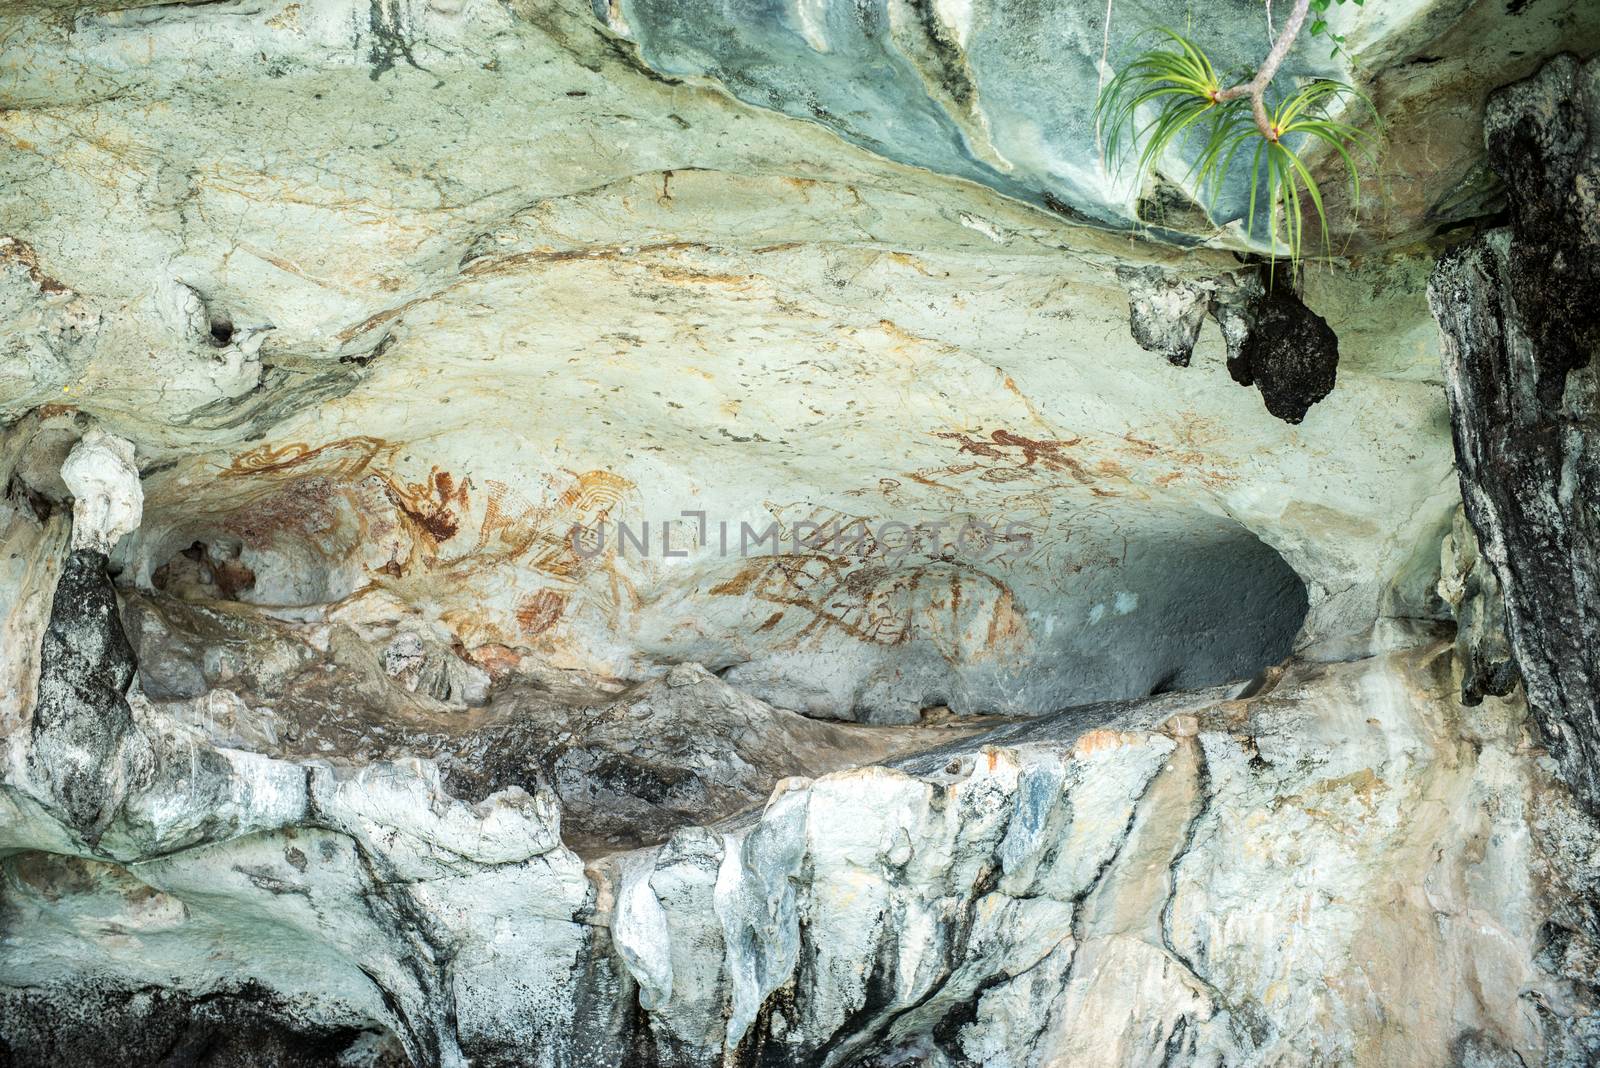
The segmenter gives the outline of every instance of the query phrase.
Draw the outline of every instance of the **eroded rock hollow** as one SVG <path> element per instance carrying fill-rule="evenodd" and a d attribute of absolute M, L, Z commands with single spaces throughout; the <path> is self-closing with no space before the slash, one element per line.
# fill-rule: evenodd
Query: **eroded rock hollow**
<path fill-rule="evenodd" d="M 153 1065 L 680 1066 L 1587 1065 L 1600 1062 L 1600 414 L 1596 407 L 1600 238 L 1600 8 L 1578 0 L 1515 4 L 1395 0 L 1337 7 L 1277 77 L 1349 80 L 1383 119 L 1358 198 L 1339 183 L 1339 158 L 1310 152 L 1330 229 L 1328 253 L 1297 262 L 1266 231 L 1245 181 L 1196 185 L 1197 145 L 1178 141 L 1138 177 L 1106 163 L 1095 96 L 1149 26 L 1184 22 L 1181 4 L 1042 3 L 270 0 L 263 3 L 0 3 L 0 1065 Z M 1195 39 L 1219 65 L 1255 64 L 1286 13 L 1227 3 L 1194 22 Z"/>

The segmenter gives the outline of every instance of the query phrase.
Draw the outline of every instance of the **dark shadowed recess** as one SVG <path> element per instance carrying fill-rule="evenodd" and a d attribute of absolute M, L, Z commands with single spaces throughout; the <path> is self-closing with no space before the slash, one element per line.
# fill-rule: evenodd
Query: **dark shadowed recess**
<path fill-rule="evenodd" d="M 156 987 L 126 987 L 109 980 L 88 979 L 63 986 L 0 989 L 0 1068 L 84 1068 L 114 1064 L 172 1068 L 327 1068 L 356 1063 L 378 1068 L 400 1068 L 408 1063 L 391 1035 L 354 1026 L 332 1026 L 316 1021 L 317 1007 L 297 1006 L 255 984 L 245 983 L 234 989 L 197 994 Z"/>

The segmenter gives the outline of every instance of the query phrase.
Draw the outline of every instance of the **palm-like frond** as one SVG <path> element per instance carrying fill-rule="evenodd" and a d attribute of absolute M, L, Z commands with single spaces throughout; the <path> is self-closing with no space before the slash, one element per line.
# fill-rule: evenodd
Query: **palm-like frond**
<path fill-rule="evenodd" d="M 1370 161 L 1374 136 L 1367 130 L 1333 118 L 1333 111 L 1348 101 L 1358 103 L 1372 113 L 1371 101 L 1350 86 L 1332 81 L 1316 81 L 1300 87 L 1283 99 L 1270 111 L 1271 125 L 1278 135 L 1275 141 L 1261 137 L 1250 179 L 1250 208 L 1246 224 L 1247 234 L 1254 234 L 1258 190 L 1265 172 L 1269 245 L 1274 257 L 1281 241 L 1293 263 L 1301 261 L 1307 220 L 1302 201 L 1308 199 L 1324 251 L 1331 245 L 1321 188 L 1302 158 L 1305 150 L 1319 143 L 1338 155 L 1351 182 L 1351 204 L 1358 210 L 1360 198 L 1360 169 L 1356 156 Z"/>
<path fill-rule="evenodd" d="M 1359 205 L 1360 177 L 1356 154 L 1369 158 L 1373 137 L 1368 131 L 1333 116 L 1354 103 L 1375 114 L 1367 98 L 1348 85 L 1332 81 L 1313 81 L 1284 96 L 1269 112 L 1275 137 L 1267 138 L 1256 125 L 1248 98 L 1221 100 L 1222 86 L 1211 61 L 1195 43 L 1170 29 L 1160 29 L 1161 43 L 1137 55 L 1107 84 L 1096 103 L 1095 122 L 1104 135 L 1106 161 L 1115 168 L 1126 164 L 1136 145 L 1135 178 L 1139 183 L 1167 150 L 1186 143 L 1199 145 L 1186 177 L 1207 194 L 1208 206 L 1214 209 L 1217 195 L 1243 152 L 1251 149 L 1247 233 L 1253 235 L 1258 208 L 1267 214 L 1271 255 L 1283 246 L 1292 262 L 1301 261 L 1307 220 L 1302 198 L 1307 199 L 1325 251 L 1331 246 L 1321 190 L 1302 157 L 1305 150 L 1320 143 L 1339 155 L 1352 182 L 1352 203 Z"/>
<path fill-rule="evenodd" d="M 1096 128 L 1104 132 L 1107 159 L 1120 164 L 1129 150 L 1129 137 L 1145 146 L 1138 156 L 1137 174 L 1141 179 L 1158 156 L 1201 119 L 1213 120 L 1221 112 L 1239 112 L 1238 100 L 1221 104 L 1215 99 L 1223 87 L 1209 58 L 1190 40 L 1165 27 L 1155 32 L 1165 39 L 1163 44 L 1140 53 L 1107 84 L 1098 98 L 1095 111 Z M 1141 128 L 1137 126 L 1139 115 L 1147 106 L 1155 106 L 1155 116 Z"/>

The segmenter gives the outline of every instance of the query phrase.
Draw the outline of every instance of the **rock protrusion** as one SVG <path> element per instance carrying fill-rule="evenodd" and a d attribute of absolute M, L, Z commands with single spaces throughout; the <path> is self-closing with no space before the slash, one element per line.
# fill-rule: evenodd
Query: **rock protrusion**
<path fill-rule="evenodd" d="M 97 428 L 91 428 L 68 455 L 61 469 L 62 478 L 74 498 L 72 545 L 74 550 L 90 549 L 107 555 L 120 538 L 138 527 L 142 517 L 143 493 L 131 443 Z"/>
<path fill-rule="evenodd" d="M 1310 407 L 1328 395 L 1335 385 L 1339 355 L 1337 336 L 1322 317 L 1313 312 L 1287 286 L 1269 287 L 1259 296 L 1228 312 L 1245 320 L 1237 348 L 1230 342 L 1227 366 L 1231 377 L 1242 386 L 1256 385 L 1268 411 L 1289 424 L 1301 423 Z"/>
<path fill-rule="evenodd" d="M 1444 333 L 1443 362 L 1464 508 L 1504 594 L 1509 638 L 1532 710 L 1565 777 L 1591 808 L 1600 808 L 1600 383 L 1591 357 L 1600 338 L 1600 285 L 1600 140 L 1593 132 L 1600 119 L 1600 59 L 1584 64 L 1563 54 L 1526 81 L 1498 90 L 1488 105 L 1484 126 L 1490 161 L 1508 188 L 1511 223 L 1441 257 L 1429 284 L 1429 301 Z"/>
<path fill-rule="evenodd" d="M 1463 510 L 1458 509 L 1451 530 L 1442 541 L 1438 592 L 1457 620 L 1456 652 L 1462 671 L 1461 696 L 1463 705 L 1477 706 L 1486 695 L 1505 696 L 1521 681 L 1505 630 L 1505 603 L 1500 583 L 1482 554 Z"/>
<path fill-rule="evenodd" d="M 1175 366 L 1188 367 L 1204 317 L 1208 314 L 1216 321 L 1226 343 L 1228 373 L 1242 386 L 1258 386 L 1269 413 L 1291 424 L 1302 422 L 1310 407 L 1328 395 L 1334 387 L 1339 357 L 1337 336 L 1324 319 L 1311 310 L 1288 285 L 1272 285 L 1251 274 L 1195 280 L 1181 278 L 1156 267 L 1118 268 L 1118 277 L 1129 293 L 1130 332 L 1144 350 L 1161 353 Z"/>
<path fill-rule="evenodd" d="M 1175 366 L 1188 367 L 1203 321 L 1210 308 L 1214 285 L 1207 282 L 1182 278 L 1155 267 L 1118 267 L 1116 276 L 1128 292 L 1130 330 L 1135 341 L 1145 350 L 1161 354 Z"/>
<path fill-rule="evenodd" d="M 151 745 L 135 725 L 126 694 L 136 672 L 136 659 L 121 622 L 116 594 L 107 570 L 109 549 L 140 524 L 143 500 L 132 444 L 92 427 L 68 455 L 62 467 L 62 480 L 73 495 L 72 548 L 56 586 L 40 653 L 40 676 L 28 755 L 29 770 L 50 800 L 63 811 L 65 822 L 92 843 L 97 842 L 131 790 L 151 774 Z"/>
<path fill-rule="evenodd" d="M 28 755 L 29 770 L 72 827 L 93 844 L 114 817 L 131 788 L 147 777 L 152 765 L 150 745 L 135 725 L 126 694 L 137 669 L 133 651 L 123 631 L 104 553 L 92 547 L 72 550 L 57 585 L 41 650 L 39 684 Z"/>

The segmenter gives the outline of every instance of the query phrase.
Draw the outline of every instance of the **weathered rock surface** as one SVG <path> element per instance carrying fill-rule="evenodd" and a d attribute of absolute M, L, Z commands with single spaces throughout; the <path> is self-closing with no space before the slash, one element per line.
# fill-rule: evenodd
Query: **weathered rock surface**
<path fill-rule="evenodd" d="M 96 841 L 128 793 L 148 773 L 150 757 L 145 740 L 136 729 L 125 695 L 135 673 L 135 660 L 119 618 L 117 599 L 107 570 L 106 550 L 139 525 L 142 496 L 131 444 L 92 428 L 69 454 L 62 468 L 62 479 L 73 495 L 72 550 L 58 579 L 39 658 L 39 679 L 27 758 L 29 769 L 64 813 L 67 823 L 91 842 Z"/>
<path fill-rule="evenodd" d="M 116 619 L 117 605 L 103 554 L 89 548 L 73 550 L 59 579 L 40 658 L 40 676 L 27 758 L 32 771 L 43 781 L 73 827 L 94 841 L 109 821 L 132 783 L 147 771 L 148 752 L 136 729 L 124 694 L 135 673 L 132 652 Z"/>
<path fill-rule="evenodd" d="M 870 728 L 811 723 L 736 695 L 702 670 L 684 667 L 630 697 L 575 706 L 574 741 L 541 738 L 538 720 L 524 718 L 467 758 L 474 772 L 526 767 L 533 788 L 447 789 L 444 769 L 422 759 L 296 760 L 231 749 L 235 723 L 182 719 L 183 702 L 123 701 L 150 762 L 138 779 L 94 782 L 62 798 L 33 762 L 37 740 L 10 735 L 12 777 L 1 789 L 0 981 L 9 1009 L 4 1045 L 14 1063 L 70 1063 L 110 1030 L 128 1029 L 151 1055 L 230 1065 L 283 1056 L 289 1063 L 639 1065 L 934 1063 L 1457 1063 L 1463 1057 L 1581 1065 L 1600 1053 L 1593 972 L 1599 831 L 1527 745 L 1521 702 L 1491 697 L 1465 708 L 1451 648 L 1435 646 L 1348 663 L 1277 668 L 1236 698 L 1217 690 L 1081 708 L 956 739 L 942 727 L 900 729 L 875 745 L 935 748 L 893 763 L 781 781 L 764 807 L 705 828 L 640 779 L 676 767 L 725 790 L 750 761 L 778 763 L 799 744 L 871 754 Z M 576 752 L 575 769 L 612 792 L 598 809 L 664 844 L 605 856 L 608 826 L 592 824 L 587 866 L 563 839 L 564 800 L 582 816 L 587 801 L 560 763 Z M 69 556 L 50 622 L 126 649 L 117 613 L 82 613 L 73 567 L 105 580 L 102 557 L 83 550 Z M 86 672 L 66 723 L 99 724 L 134 672 Z M 106 1014 L 65 1008 L 87 983 Z M 712 813 L 727 803 L 701 786 L 686 799 Z M 595 753 L 625 762 L 635 775 L 596 767 Z M 88 796 L 97 803 L 91 828 L 76 813 Z M 279 715 L 256 710 L 270 738 Z M 243 1027 L 219 1036 L 219 1017 Z"/>
<path fill-rule="evenodd" d="M 419 0 L 0 4 L 0 343 L 0 1064 L 281 1064 L 471 1066 L 1587 1065 L 1600 1060 L 1600 829 L 1583 805 L 1592 528 L 1591 150 L 1578 134 L 1595 68 L 1562 63 L 1492 105 L 1488 161 L 1509 176 L 1512 230 L 1447 263 L 1447 400 L 1421 238 L 1499 209 L 1478 131 L 1484 92 L 1600 35 L 1600 9 L 1577 1 L 1345 4 L 1332 17 L 1360 67 L 1297 50 L 1290 73 L 1353 73 L 1391 120 L 1359 231 L 1329 182 L 1337 240 L 1364 259 L 1262 284 L 1230 190 L 1208 216 L 1173 157 L 1139 190 L 1104 172 L 1086 115 L 1101 76 L 1145 22 L 1182 20 L 1181 4 L 795 2 L 762 5 Z M 1223 3 L 1196 29 L 1220 57 L 1256 56 L 1263 9 Z M 1578 516 L 1519 512 L 1527 486 Z M 1447 440 L 1456 416 L 1468 531 Z M 1504 399 L 1524 437 L 1496 429 Z"/>
<path fill-rule="evenodd" d="M 1291 424 L 1303 421 L 1311 405 L 1323 399 L 1334 387 L 1339 356 L 1337 338 L 1324 319 L 1308 308 L 1286 285 L 1271 288 L 1260 298 L 1232 312 L 1245 318 L 1244 334 L 1235 352 L 1229 352 L 1228 373 L 1242 386 L 1256 385 L 1269 412 Z"/>
<path fill-rule="evenodd" d="M 711 77 L 740 99 L 823 125 L 855 143 L 907 163 L 972 179 L 1067 217 L 1123 226 L 1137 217 L 1157 231 L 1243 244 L 1249 183 L 1238 176 L 1212 201 L 1194 188 L 1191 167 L 1202 146 L 1198 139 L 1156 163 L 1156 178 L 1145 189 L 1100 167 L 1104 136 L 1092 116 L 1098 90 L 1127 57 L 1149 43 L 1142 35 L 1152 26 L 1172 26 L 1192 35 L 1223 72 L 1255 66 L 1270 38 L 1273 13 L 1247 4 L 1215 4 L 1200 19 L 1184 7 L 1156 0 L 1131 6 L 1078 0 L 1043 5 L 1022 0 L 952 3 L 897 0 L 855 5 L 794 0 L 762 5 L 731 5 L 702 0 L 591 0 L 595 11 L 657 71 L 679 78 Z M 1600 37 L 1600 17 L 1587 3 L 1515 6 L 1398 0 L 1388 4 L 1331 6 L 1324 16 L 1346 39 L 1344 50 L 1305 47 L 1290 52 L 1289 73 L 1363 81 L 1402 122 L 1393 122 L 1373 167 L 1391 189 L 1376 224 L 1339 218 L 1344 244 L 1417 237 L 1486 208 L 1476 149 L 1483 91 L 1524 75 L 1557 47 L 1592 48 Z M 1329 183 L 1330 196 L 1341 204 L 1341 190 Z"/>
<path fill-rule="evenodd" d="M 1455 1063 L 1462 1050 L 1527 1063 L 1581 1063 L 1595 1054 L 1592 978 L 1595 829 L 1524 744 L 1521 705 L 1493 697 L 1463 709 L 1447 646 L 1339 665 L 1296 665 L 1267 677 L 1248 699 L 1201 693 L 1089 708 L 999 728 L 893 765 L 787 780 L 759 812 L 707 829 L 685 823 L 663 845 L 584 864 L 562 844 L 557 796 L 511 787 L 472 805 L 448 796 L 428 763 L 373 764 L 356 773 L 225 750 L 137 703 L 161 763 L 150 786 L 130 792 L 95 848 L 12 785 L 2 791 L 6 886 L 0 978 L 11 989 L 5 1041 L 16 1063 L 62 1063 L 109 1025 L 53 1008 L 86 982 L 148 1049 L 170 1044 L 176 1007 L 208 1005 L 183 1032 L 196 1042 L 222 1010 L 316 1058 L 347 1042 L 344 1064 L 403 1054 L 418 1063 L 530 1064 L 1021 1063 Z M 211 1041 L 212 1063 L 240 1063 L 236 1047 Z"/>
<path fill-rule="evenodd" d="M 1600 164 L 1600 63 L 1560 55 L 1529 80 L 1502 90 L 1490 102 L 1485 130 L 1491 162 L 1507 183 L 1512 221 L 1442 258 L 1430 286 L 1430 299 L 1446 334 L 1445 365 L 1464 506 L 1505 597 L 1510 642 L 1532 707 L 1565 776 L 1591 805 L 1600 805 L 1600 401 L 1595 357 L 1600 345 Z"/>
<path fill-rule="evenodd" d="M 906 722 L 925 706 L 1021 714 L 1246 676 L 1298 648 L 1363 649 L 1380 619 L 1422 615 L 1428 577 L 1397 590 L 1395 578 L 1453 511 L 1435 328 L 1422 295 L 1425 259 L 1308 274 L 1301 299 L 1339 336 L 1338 386 L 1294 427 L 1245 402 L 1222 366 L 1227 342 L 1204 323 L 1187 370 L 1150 360 L 1130 335 L 1118 267 L 1154 267 L 1193 282 L 1239 271 L 1232 255 L 1177 252 L 1075 226 L 990 190 L 845 145 L 820 125 L 732 101 L 715 85 L 648 68 L 586 5 L 400 4 L 238 8 L 183 4 L 18 20 L 1 56 L 15 102 L 0 124 L 20 150 L 0 157 L 1 179 L 31 196 L 0 207 L 0 231 L 14 235 L 17 314 L 8 320 L 34 354 L 1 385 L 6 412 L 81 410 L 140 449 L 147 521 L 114 558 L 126 582 L 154 590 L 159 574 L 262 606 L 338 611 L 343 622 L 394 629 L 422 604 L 427 637 L 471 651 L 527 650 L 555 667 L 635 680 L 691 660 L 784 707 L 835 717 Z M 793 531 L 939 523 L 916 536 L 897 526 L 842 559 L 795 547 Z M 1388 48 L 1439 31 L 1449 14 L 1431 9 L 1421 22 L 1372 23 Z M 569 551 L 571 527 L 609 524 L 608 549 L 589 559 Z M 650 553 L 616 551 L 618 524 L 651 524 Z M 1556 14 L 1539 7 L 1513 25 L 1533 40 Z M 737 550 L 743 523 L 785 539 Z M 1013 17 L 976 6 L 972 33 Z M 1417 78 L 1460 78 L 1453 55 Z M 1068 139 L 1049 151 L 1090 159 Z"/>
<path fill-rule="evenodd" d="M 1223 276 L 1207 280 L 1188 280 L 1157 268 L 1119 268 L 1118 277 L 1128 289 L 1130 327 L 1134 340 L 1144 349 L 1160 353 L 1176 366 L 1187 367 L 1207 314 L 1216 321 L 1227 349 L 1227 371 L 1240 386 L 1258 386 L 1268 412 L 1290 424 L 1301 423 L 1311 406 L 1324 398 L 1334 387 L 1339 357 L 1338 339 L 1325 320 L 1305 305 L 1287 279 L 1275 280 L 1270 270 Z"/>
<path fill-rule="evenodd" d="M 1441 545 L 1439 596 L 1450 606 L 1457 623 L 1456 649 L 1463 675 L 1461 692 L 1463 705 L 1475 705 L 1486 695 L 1507 696 L 1521 681 L 1506 632 L 1507 621 L 1504 597 L 1494 570 L 1483 557 L 1464 510 L 1459 511 Z"/>
<path fill-rule="evenodd" d="M 505 694 L 499 719 L 468 734 L 438 740 L 430 750 L 424 739 L 407 739 L 411 752 L 436 752 L 445 769 L 447 786 L 458 796 L 471 800 L 514 784 L 530 790 L 546 782 L 562 803 L 566 843 L 585 855 L 665 841 L 675 829 L 696 822 L 709 822 L 764 801 L 780 778 L 820 774 L 845 766 L 874 762 L 933 744 L 941 733 L 961 737 L 981 728 L 968 724 L 931 728 L 874 729 L 819 721 L 770 706 L 724 683 L 698 665 L 677 665 L 663 677 L 579 710 L 570 704 L 533 695 Z"/>
<path fill-rule="evenodd" d="M 1144 349 L 1161 354 L 1176 366 L 1187 367 L 1198 340 L 1201 326 L 1214 301 L 1213 292 L 1218 286 L 1173 275 L 1158 268 L 1125 268 L 1118 268 L 1118 280 L 1128 289 L 1130 330 L 1135 341 Z"/>

